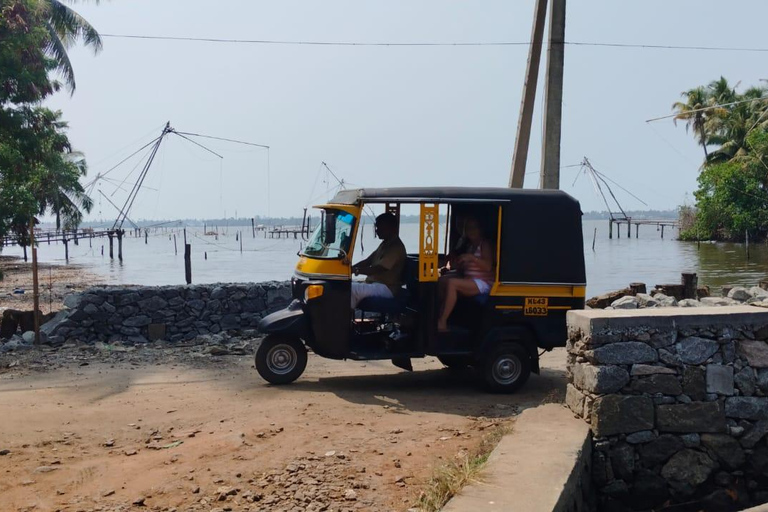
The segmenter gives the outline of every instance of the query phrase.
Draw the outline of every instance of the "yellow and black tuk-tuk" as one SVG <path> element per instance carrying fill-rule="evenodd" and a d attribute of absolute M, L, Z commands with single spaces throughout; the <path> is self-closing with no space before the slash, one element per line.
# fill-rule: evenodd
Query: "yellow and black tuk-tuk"
<path fill-rule="evenodd" d="M 292 282 L 293 302 L 285 309 L 266 316 L 258 327 L 265 336 L 256 352 L 256 368 L 263 378 L 273 384 L 287 384 L 301 376 L 307 364 L 307 347 L 319 356 L 335 359 L 368 360 L 392 360 L 396 365 L 410 370 L 410 359 L 434 355 L 448 367 L 474 367 L 492 392 L 513 392 L 526 382 L 531 372 L 539 373 L 539 349 L 548 350 L 566 345 L 566 311 L 584 308 L 586 286 L 580 204 L 563 191 L 495 188 L 379 188 L 340 191 L 329 203 L 321 206 L 322 220 L 301 253 Z M 403 286 L 393 298 L 364 299 L 354 311 L 351 307 L 352 264 L 364 209 L 373 206 L 395 215 L 399 223 L 401 204 L 419 207 L 419 253 L 408 254 L 402 279 Z M 439 307 L 438 280 L 446 255 L 461 237 L 461 221 L 470 216 L 480 220 L 495 249 L 494 281 L 487 294 L 460 300 L 449 319 L 449 332 L 437 331 Z"/>

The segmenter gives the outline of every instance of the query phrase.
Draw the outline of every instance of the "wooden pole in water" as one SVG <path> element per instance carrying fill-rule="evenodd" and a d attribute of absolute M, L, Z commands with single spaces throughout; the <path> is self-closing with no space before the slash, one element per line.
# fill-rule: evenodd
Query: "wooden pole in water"
<path fill-rule="evenodd" d="M 749 234 L 748 230 L 745 230 L 746 244 L 746 257 L 748 261 L 750 259 L 749 244 Z"/>
<path fill-rule="evenodd" d="M 255 240 L 256 236 L 255 223 L 255 218 L 251 218 L 252 228 L 253 237 Z"/>
<path fill-rule="evenodd" d="M 240 252 L 242 255 L 243 249 L 242 232 L 240 232 L 239 243 L 240 241 Z"/>
<path fill-rule="evenodd" d="M 40 345 L 40 327 L 39 304 L 39 292 L 38 269 L 37 250 L 35 246 L 35 237 L 34 230 L 35 220 L 33 216 L 30 221 L 30 244 L 32 248 L 32 263 L 33 285 L 33 310 L 34 324 L 35 344 Z"/>
<path fill-rule="evenodd" d="M 636 238 L 639 238 L 639 228 L 640 224 L 638 222 L 636 225 Z"/>
<path fill-rule="evenodd" d="M 174 246 L 174 252 L 176 256 L 178 253 L 177 248 L 177 244 L 176 235 L 174 232 L 173 236 Z"/>
<path fill-rule="evenodd" d="M 110 259 L 114 259 L 113 246 L 113 240 L 114 232 L 112 231 L 108 231 L 107 235 L 109 240 L 109 255 Z"/>
<path fill-rule="evenodd" d="M 613 220 L 611 219 L 609 219 L 609 239 L 612 239 L 613 237 Z"/>
<path fill-rule="evenodd" d="M 73 232 L 73 240 L 75 245 L 78 246 L 79 244 L 77 233 L 77 229 L 74 229 Z"/>
<path fill-rule="evenodd" d="M 184 244 L 186 245 L 187 243 L 186 228 L 183 229 L 184 239 Z"/>
<path fill-rule="evenodd" d="M 664 237 L 664 231 L 665 225 L 662 224 L 661 227 L 661 239 L 665 238 Z"/>
<path fill-rule="evenodd" d="M 117 230 L 118 248 L 118 257 L 119 261 L 123 262 L 122 241 L 124 233 L 124 230 L 120 229 Z"/>
<path fill-rule="evenodd" d="M 145 245 L 149 244 L 148 243 L 148 230 L 145 229 L 145 238 L 144 236 L 145 240 Z"/>
<path fill-rule="evenodd" d="M 67 263 L 69 259 L 68 248 L 68 239 L 64 236 L 63 240 L 65 251 L 65 260 Z"/>
<path fill-rule="evenodd" d="M 596 236 L 597 232 L 597 228 L 594 228 L 593 239 L 592 243 L 592 247 L 593 253 L 595 250 Z"/>
<path fill-rule="evenodd" d="M 187 284 L 191 284 L 192 282 L 191 254 L 191 244 L 185 244 L 185 252 L 184 256 L 185 262 L 185 279 Z"/>

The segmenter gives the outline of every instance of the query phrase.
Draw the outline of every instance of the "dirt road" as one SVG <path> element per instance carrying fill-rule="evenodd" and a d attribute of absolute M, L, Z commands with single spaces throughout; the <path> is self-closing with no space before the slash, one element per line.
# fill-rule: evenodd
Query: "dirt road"
<path fill-rule="evenodd" d="M 25 371 L 22 364 L 0 371 L 0 494 L 0 511 L 179 510 L 287 510 L 406 510 L 416 505 L 420 489 L 442 462 L 478 445 L 486 432 L 500 422 L 509 421 L 523 408 L 563 397 L 565 352 L 557 351 L 544 356 L 542 376 L 533 376 L 524 391 L 512 396 L 489 395 L 480 390 L 470 376 L 445 369 L 434 359 L 414 361 L 415 373 L 402 372 L 387 362 L 335 362 L 311 356 L 306 373 L 293 385 L 273 388 L 259 379 L 248 356 L 219 358 L 209 367 L 166 358 L 156 365 L 118 357 L 88 361 L 74 353 L 67 363 L 47 372 Z"/>

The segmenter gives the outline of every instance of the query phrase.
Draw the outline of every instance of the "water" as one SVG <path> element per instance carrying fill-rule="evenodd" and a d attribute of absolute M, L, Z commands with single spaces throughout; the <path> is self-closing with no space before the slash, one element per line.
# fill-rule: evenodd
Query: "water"
<path fill-rule="evenodd" d="M 675 241 L 676 231 L 668 228 L 663 241 L 654 226 L 641 226 L 639 238 L 627 239 L 625 230 L 621 239 L 608 240 L 608 221 L 584 221 L 584 249 L 588 282 L 588 296 L 625 287 L 631 282 L 644 282 L 651 287 L 656 284 L 680 282 L 680 272 L 698 272 L 699 283 L 717 287 L 728 284 L 754 286 L 761 279 L 768 277 L 768 245 L 753 245 L 750 249 L 750 261 L 746 259 L 745 247 L 741 244 L 702 243 L 699 249 L 696 243 Z M 263 231 L 253 238 L 250 226 L 230 227 L 217 238 L 203 235 L 201 228 L 188 228 L 187 235 L 192 247 L 193 283 L 232 282 L 251 282 L 288 279 L 292 274 L 302 240 L 264 238 Z M 123 246 L 124 262 L 108 259 L 108 239 L 94 239 L 90 248 L 88 240 L 80 240 L 80 246 L 70 243 L 70 263 L 84 266 L 111 284 L 165 285 L 184 284 L 183 234 L 176 229 L 178 254 L 174 254 L 174 244 L 170 230 L 151 234 L 146 245 L 143 238 L 125 237 Z M 38 249 L 39 261 L 65 264 L 63 245 L 47 245 L 43 240 Z M 402 224 L 401 236 L 410 252 L 417 252 L 418 225 Z M 376 246 L 371 223 L 367 221 L 363 234 L 364 255 L 356 251 L 355 260 L 369 254 Z M 22 255 L 22 250 L 16 246 L 3 250 L 4 255 Z M 235 234 L 240 228 L 243 234 L 243 253 Z M 597 231 L 595 250 L 592 252 L 592 238 L 595 227 Z"/>

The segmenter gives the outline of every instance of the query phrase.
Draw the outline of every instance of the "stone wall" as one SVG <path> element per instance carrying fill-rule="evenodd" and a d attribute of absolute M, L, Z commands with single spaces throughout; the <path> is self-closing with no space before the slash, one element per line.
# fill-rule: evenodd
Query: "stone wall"
<path fill-rule="evenodd" d="M 592 310 L 569 312 L 568 369 L 567 404 L 574 413 L 588 422 L 593 434 L 592 475 L 600 510 L 648 510 L 666 503 L 690 503 L 691 510 L 737 510 L 768 501 L 768 335 L 768 311 L 748 306 L 734 307 L 606 311 Z"/>
<path fill-rule="evenodd" d="M 150 287 L 94 287 L 82 293 L 70 295 L 64 299 L 65 309 L 58 313 L 54 319 L 41 327 L 42 333 L 50 344 L 59 344 L 71 339 L 82 342 L 109 341 L 120 341 L 124 343 L 143 343 L 160 339 L 175 342 L 193 339 L 200 335 L 247 330 L 256 328 L 260 319 L 268 313 L 286 306 L 291 300 L 290 282 L 266 282 L 250 284 L 226 284 Z"/>

